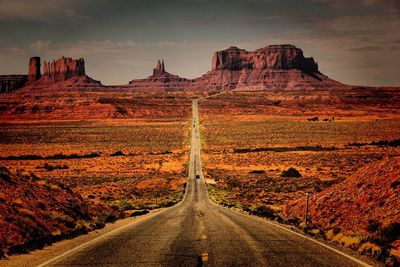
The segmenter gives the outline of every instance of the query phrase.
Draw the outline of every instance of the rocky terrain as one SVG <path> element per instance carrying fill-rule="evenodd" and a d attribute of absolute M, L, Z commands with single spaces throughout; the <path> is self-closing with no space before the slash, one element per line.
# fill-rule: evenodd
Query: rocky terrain
<path fill-rule="evenodd" d="M 63 184 L 38 177 L 33 174 L 17 173 L 13 173 L 3 166 L 0 165 L 0 207 L 1 211 L 0 222 L 0 259 L 6 251 L 8 254 L 21 253 L 34 248 L 39 248 L 58 240 L 87 232 L 93 229 L 101 227 L 108 221 L 119 216 L 113 210 L 107 207 L 90 203 L 83 199 L 80 195 L 75 193 L 67 186 Z"/>
<path fill-rule="evenodd" d="M 248 51 L 234 47 L 214 53 L 211 71 L 196 79 L 186 79 L 167 72 L 164 61 L 158 61 L 150 76 L 144 79 L 135 79 L 124 85 L 106 86 L 86 75 L 83 59 L 62 58 L 41 64 L 39 56 L 30 59 L 27 75 L 0 76 L 1 93 L 0 102 L 0 162 L 9 169 L 1 169 L 0 186 L 0 209 L 6 211 L 0 222 L 11 235 L 6 236 L 0 232 L 2 251 L 17 252 L 37 243 L 41 244 L 76 233 L 82 223 L 91 229 L 98 219 L 103 222 L 109 208 L 100 213 L 97 204 L 126 211 L 173 204 L 181 198 L 185 179 L 186 142 L 191 100 L 218 91 L 228 91 L 200 102 L 200 110 L 204 147 L 203 161 L 211 197 L 230 206 L 236 206 L 263 216 L 269 213 L 274 216 L 285 210 L 287 219 L 300 223 L 304 209 L 304 190 L 315 190 L 318 194 L 312 196 L 311 225 L 305 229 L 329 239 L 345 243 L 362 253 L 386 260 L 398 253 L 399 240 L 385 237 L 396 233 L 398 182 L 399 148 L 370 144 L 398 139 L 400 98 L 400 88 L 349 86 L 333 80 L 321 73 L 315 60 L 304 56 L 302 50 L 290 45 L 273 45 L 253 51 Z M 281 177 L 281 173 L 292 167 L 299 171 L 302 177 Z M 369 165 L 353 174 L 358 168 L 386 157 L 382 162 Z M 54 211 L 55 201 L 61 202 L 61 209 Z M 84 210 L 84 215 L 76 213 L 77 206 Z M 96 155 L 92 158 L 81 159 L 86 155 Z M 358 211 L 354 215 L 349 215 L 352 210 Z M 70 217 L 79 219 L 70 222 Z"/>
<path fill-rule="evenodd" d="M 400 258 L 400 214 L 399 210 L 400 202 L 400 157 L 389 157 L 382 160 L 371 163 L 361 168 L 342 182 L 335 185 L 319 193 L 312 194 L 309 207 L 310 224 L 318 229 L 328 232 L 328 237 L 340 242 L 344 235 L 350 236 L 354 238 L 354 245 L 359 247 L 360 252 L 367 253 L 377 253 L 372 256 L 379 256 L 384 253 L 390 253 Z M 301 198 L 289 204 L 288 204 L 283 214 L 287 218 L 297 218 L 302 219 L 304 215 L 304 207 L 305 199 Z M 366 241 L 381 247 L 377 248 L 370 244 L 363 247 L 361 243 L 366 243 Z"/>

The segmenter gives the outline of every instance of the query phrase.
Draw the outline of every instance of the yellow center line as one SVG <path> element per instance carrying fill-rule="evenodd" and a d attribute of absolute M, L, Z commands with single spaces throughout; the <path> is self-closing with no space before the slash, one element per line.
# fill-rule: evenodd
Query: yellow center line
<path fill-rule="evenodd" d="M 205 263 L 208 261 L 208 252 L 203 252 L 201 255 L 202 262 Z"/>

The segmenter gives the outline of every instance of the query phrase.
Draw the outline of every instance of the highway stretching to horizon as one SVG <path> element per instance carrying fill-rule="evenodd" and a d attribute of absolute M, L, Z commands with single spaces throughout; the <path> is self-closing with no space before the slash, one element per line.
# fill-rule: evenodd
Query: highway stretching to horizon
<path fill-rule="evenodd" d="M 205 181 L 202 172 L 200 132 L 199 124 L 198 103 L 201 99 L 193 100 L 192 109 L 191 140 L 189 170 L 186 190 L 183 200 L 174 206 L 148 216 L 96 241 L 52 259 L 39 266 L 369 266 L 361 261 L 292 231 L 285 227 L 258 217 L 239 213 L 218 205 L 209 200 Z"/>

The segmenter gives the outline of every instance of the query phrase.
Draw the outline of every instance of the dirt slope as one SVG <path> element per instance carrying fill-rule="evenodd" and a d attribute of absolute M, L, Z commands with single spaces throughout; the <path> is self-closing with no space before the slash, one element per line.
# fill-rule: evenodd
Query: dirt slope
<path fill-rule="evenodd" d="M 101 206 L 88 203 L 70 189 L 62 184 L 51 183 L 44 179 L 39 178 L 31 174 L 13 174 L 6 168 L 0 165 L 0 226 L 0 257 L 6 253 L 10 254 L 23 252 L 30 249 L 39 248 L 54 241 L 86 232 L 92 229 L 102 227 L 106 221 L 114 217 L 110 209 Z"/>

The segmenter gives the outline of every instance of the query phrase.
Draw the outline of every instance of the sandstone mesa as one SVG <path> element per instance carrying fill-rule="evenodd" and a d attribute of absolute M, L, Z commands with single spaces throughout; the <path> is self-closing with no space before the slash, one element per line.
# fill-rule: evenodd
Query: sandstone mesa
<path fill-rule="evenodd" d="M 166 71 L 164 60 L 158 61 L 152 75 L 144 79 L 132 79 L 128 84 L 105 86 L 86 75 L 84 59 L 61 58 L 50 62 L 43 61 L 43 74 L 41 74 L 41 63 L 39 57 L 31 57 L 29 64 L 28 75 L 0 75 L 0 93 L 7 93 L 25 86 L 37 89 L 52 87 L 63 88 L 68 87 L 111 88 L 122 91 L 139 91 L 144 92 L 148 91 L 159 92 L 182 91 L 246 90 L 287 90 L 322 89 L 334 89 L 340 87 L 352 87 L 331 79 L 320 72 L 317 63 L 313 57 L 305 57 L 302 50 L 292 45 L 271 45 L 252 51 L 248 51 L 233 46 L 225 50 L 215 52 L 212 58 L 212 66 L 210 71 L 200 77 L 193 79 L 187 79 Z"/>

